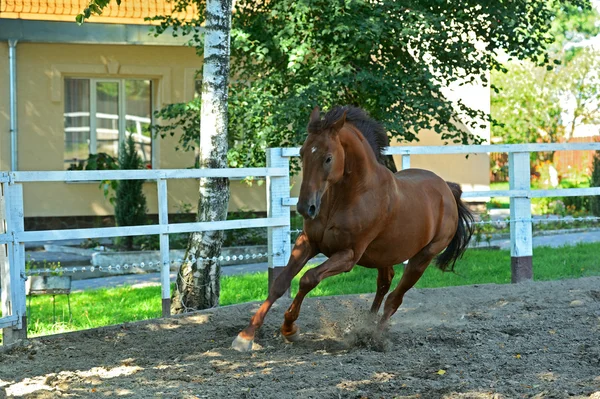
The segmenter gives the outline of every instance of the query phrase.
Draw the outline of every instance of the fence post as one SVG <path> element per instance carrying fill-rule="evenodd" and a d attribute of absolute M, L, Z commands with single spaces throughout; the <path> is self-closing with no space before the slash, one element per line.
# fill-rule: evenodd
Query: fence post
<path fill-rule="evenodd" d="M 290 197 L 289 157 L 282 157 L 282 148 L 271 148 L 267 150 L 267 167 L 285 168 L 288 172 L 283 176 L 267 176 L 267 216 L 270 218 L 285 218 L 288 222 L 286 226 L 274 227 L 268 227 L 268 252 L 269 258 L 268 267 L 268 284 L 270 289 L 276 277 L 280 274 L 282 269 L 287 263 L 289 259 L 291 250 L 290 237 L 290 207 L 284 204 L 284 199 Z"/>
<path fill-rule="evenodd" d="M 11 292 L 11 283 L 10 266 L 8 260 L 8 244 L 1 244 L 0 249 L 0 304 L 1 310 L 0 317 L 10 316 L 12 312 L 11 309 L 12 296 Z M 0 234 L 6 233 L 7 229 L 6 220 L 6 216 L 5 197 L 4 190 L 6 183 L 2 183 L 0 187 Z"/>
<path fill-rule="evenodd" d="M 533 279 L 532 254 L 533 256 L 531 201 L 529 196 L 524 197 L 510 197 L 510 226 L 511 248 L 511 282 L 516 283 Z M 530 152 L 515 152 L 509 154 L 509 188 L 512 190 L 530 190 Z"/>
<path fill-rule="evenodd" d="M 16 241 L 16 234 L 24 231 L 23 192 L 22 184 L 3 183 L 3 190 L 5 201 L 6 212 L 5 216 L 6 224 L 6 231 L 8 235 L 12 236 L 12 242 L 8 244 L 8 253 L 10 302 L 3 305 L 10 314 L 18 318 L 15 326 L 2 329 L 5 345 L 11 345 L 27 338 L 26 299 L 25 280 L 26 282 L 25 265 L 25 253 L 24 244 Z"/>
<path fill-rule="evenodd" d="M 161 232 L 160 239 L 161 290 L 162 306 L 162 316 L 165 317 L 170 316 L 171 299 L 170 286 L 170 270 L 169 247 L 169 234 L 166 232 Z M 167 185 L 167 180 L 164 178 L 157 179 L 158 199 L 158 215 L 161 228 L 168 228 L 168 208 Z"/>
<path fill-rule="evenodd" d="M 408 154 L 402 154 L 402 170 L 404 170 L 410 168 L 410 154 L 406 153 Z"/>

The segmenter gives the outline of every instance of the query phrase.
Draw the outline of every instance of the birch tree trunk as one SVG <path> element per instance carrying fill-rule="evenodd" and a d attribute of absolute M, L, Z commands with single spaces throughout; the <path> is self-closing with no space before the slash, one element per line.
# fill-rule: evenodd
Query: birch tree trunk
<path fill-rule="evenodd" d="M 228 122 L 227 107 L 228 88 L 232 0 L 206 0 L 206 11 L 202 96 L 200 136 L 200 167 L 211 168 L 225 168 L 227 164 L 227 126 Z M 219 257 L 224 236 L 223 230 L 193 233 L 190 237 L 184 263 L 180 267 L 172 300 L 171 313 L 179 313 L 218 306 L 220 290 L 220 264 L 214 261 L 198 262 L 192 263 L 187 259 Z M 229 200 L 229 181 L 225 178 L 200 179 L 198 210 L 197 221 L 217 221 L 226 219 Z"/>

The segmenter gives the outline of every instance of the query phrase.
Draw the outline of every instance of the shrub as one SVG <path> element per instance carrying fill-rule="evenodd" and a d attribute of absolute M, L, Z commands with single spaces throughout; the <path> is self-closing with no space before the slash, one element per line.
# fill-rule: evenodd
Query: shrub
<path fill-rule="evenodd" d="M 117 184 L 116 192 L 115 211 L 115 218 L 117 226 L 125 226 L 142 225 L 146 223 L 146 198 L 142 190 L 143 180 L 120 180 Z M 119 157 L 119 168 L 123 170 L 141 169 L 143 165 L 141 158 L 136 150 L 133 135 L 130 134 L 121 146 Z M 127 250 L 133 250 L 133 236 L 122 237 L 122 242 Z"/>
<path fill-rule="evenodd" d="M 96 154 L 89 154 L 88 160 L 79 160 L 74 163 L 70 164 L 70 167 L 66 170 L 114 170 L 118 169 L 118 160 L 106 153 L 101 152 Z"/>
<path fill-rule="evenodd" d="M 590 207 L 590 196 L 573 196 L 571 197 L 564 197 L 563 201 L 567 211 L 567 213 L 571 214 L 579 212 L 584 212 L 589 211 Z M 585 187 L 585 184 L 579 184 L 576 182 L 572 182 L 564 179 L 561 183 L 561 188 L 576 188 Z"/>

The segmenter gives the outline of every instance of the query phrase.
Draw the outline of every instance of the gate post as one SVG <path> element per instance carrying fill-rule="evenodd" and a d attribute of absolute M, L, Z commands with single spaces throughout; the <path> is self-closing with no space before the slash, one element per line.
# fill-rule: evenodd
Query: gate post
<path fill-rule="evenodd" d="M 161 284 L 162 317 L 166 317 L 170 316 L 171 299 L 170 286 L 169 234 L 165 231 L 168 227 L 168 208 L 167 185 L 167 180 L 164 178 L 157 179 L 158 201 L 158 211 L 159 223 L 164 230 L 160 232 L 160 262 Z"/>
<path fill-rule="evenodd" d="M 405 153 L 407 154 L 402 154 L 402 170 L 409 169 L 410 167 L 410 153 Z"/>
<path fill-rule="evenodd" d="M 267 150 L 267 167 L 272 168 L 285 168 L 287 172 L 284 176 L 267 176 L 267 218 L 284 218 L 288 221 L 286 226 L 268 227 L 268 285 L 270 290 L 276 277 L 281 273 L 282 269 L 287 263 L 291 254 L 290 233 L 290 207 L 284 204 L 284 198 L 290 198 L 289 158 L 282 156 L 282 148 L 271 148 Z M 286 294 L 289 295 L 289 289 Z"/>
<path fill-rule="evenodd" d="M 2 304 L 3 311 L 17 317 L 16 325 L 9 327 L 3 329 L 3 338 L 6 345 L 11 345 L 27 338 L 27 326 L 26 297 L 25 282 L 27 278 L 25 268 L 25 253 L 24 244 L 17 241 L 16 234 L 24 232 L 23 189 L 22 184 L 9 183 L 2 183 L 5 202 L 5 210 L 6 232 L 12 240 L 7 246 L 9 280 L 5 282 L 3 278 L 2 284 L 4 288 L 6 284 L 10 285 L 9 289 L 10 297 L 8 302 Z"/>
<path fill-rule="evenodd" d="M 510 197 L 510 226 L 511 248 L 511 282 L 516 283 L 533 279 L 532 254 L 533 256 L 532 231 L 531 200 L 529 195 L 520 197 Z M 509 153 L 509 186 L 510 190 L 524 190 L 529 191 L 531 182 L 530 177 L 530 152 L 516 152 L 514 153 Z"/>

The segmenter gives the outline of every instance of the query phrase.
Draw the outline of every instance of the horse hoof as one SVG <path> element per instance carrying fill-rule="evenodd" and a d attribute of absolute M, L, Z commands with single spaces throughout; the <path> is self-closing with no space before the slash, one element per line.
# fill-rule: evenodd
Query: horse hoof
<path fill-rule="evenodd" d="M 291 334 L 287 335 L 282 335 L 283 338 L 286 343 L 292 343 L 298 341 L 300 338 L 299 329 L 295 329 L 297 330 Z"/>
<path fill-rule="evenodd" d="M 237 351 L 240 352 L 247 352 L 252 350 L 253 342 L 253 340 L 249 340 L 244 338 L 239 335 L 233 340 L 232 344 L 232 348 Z"/>

